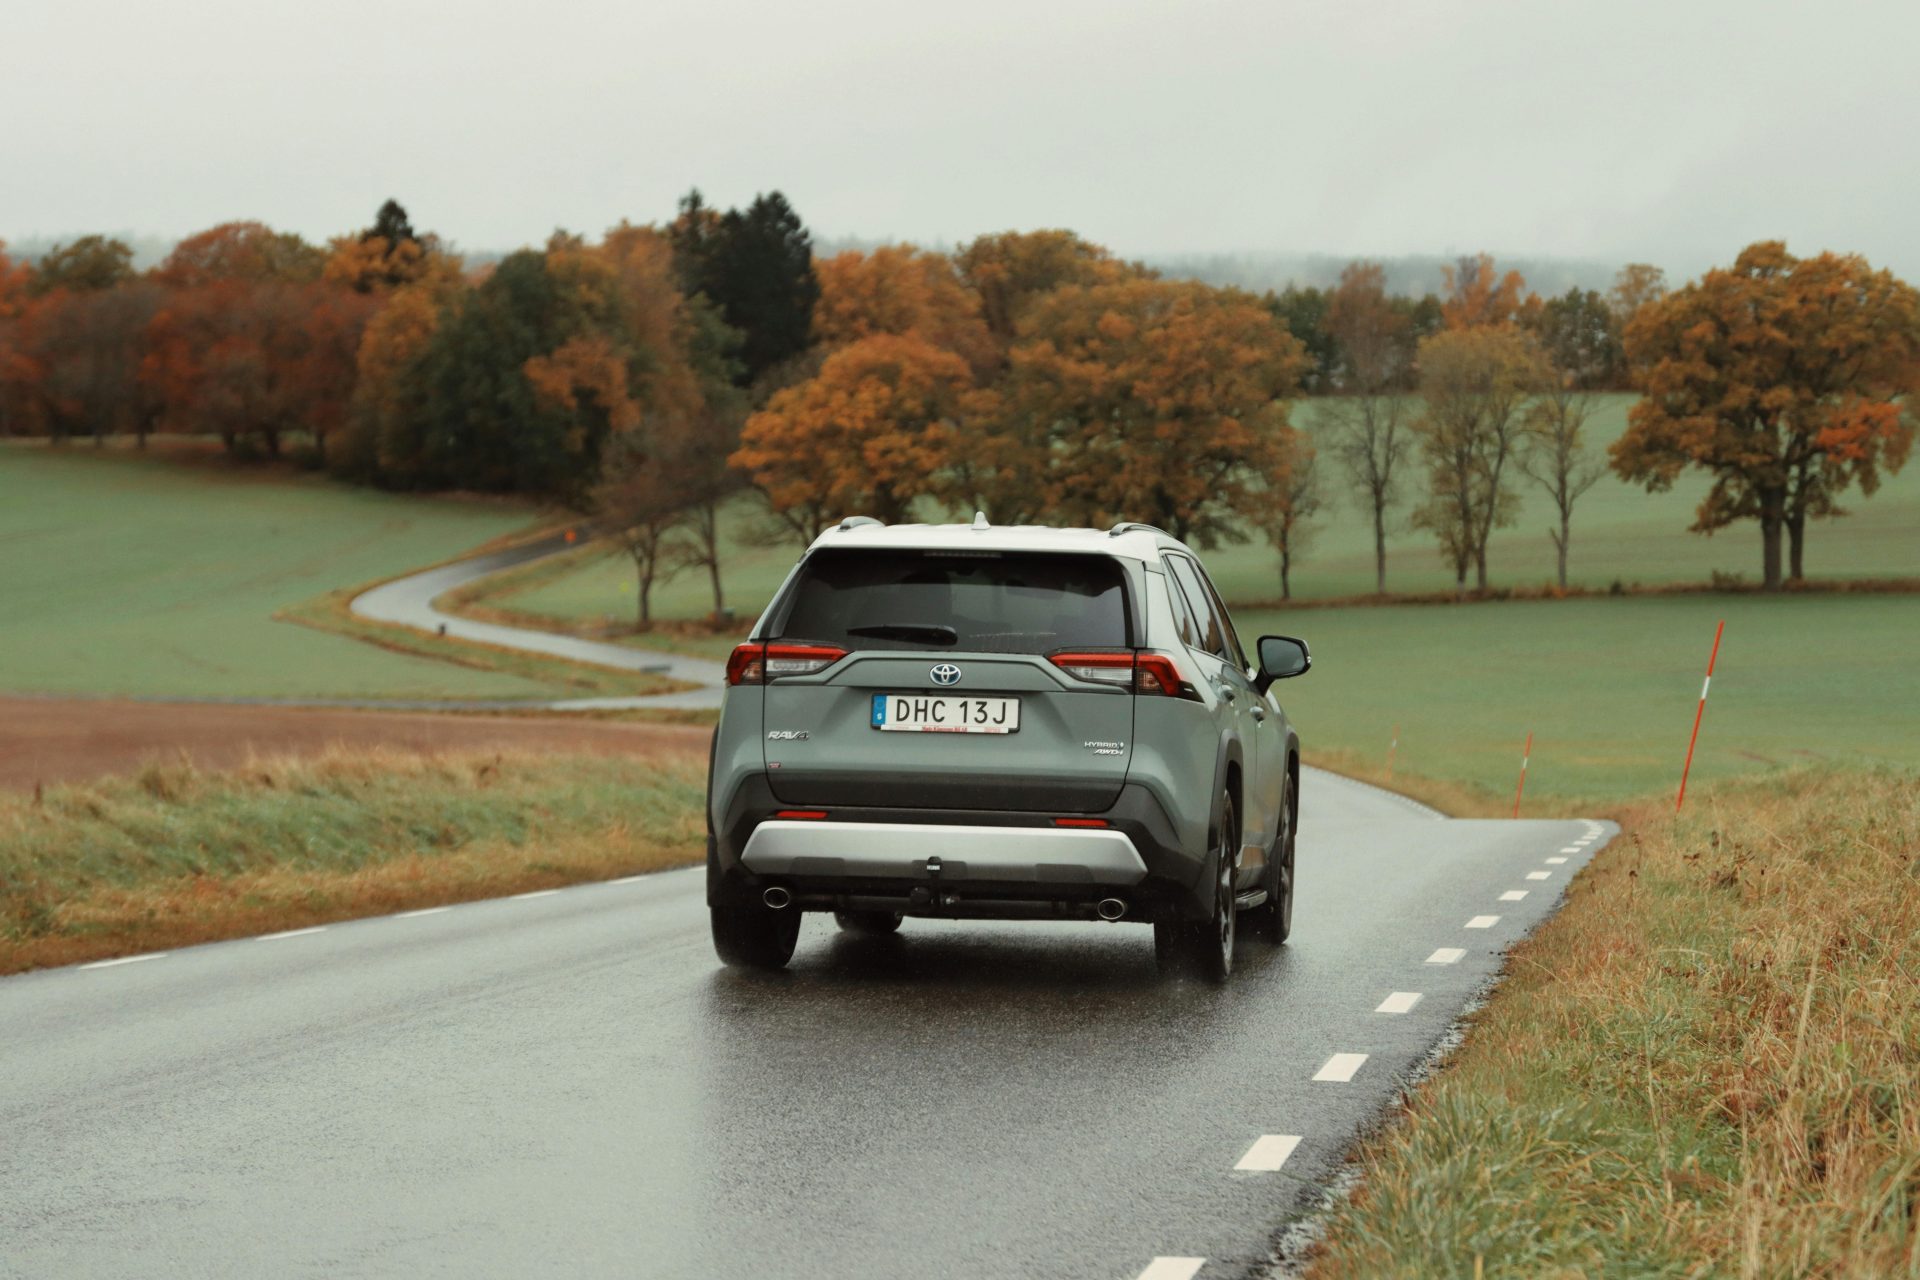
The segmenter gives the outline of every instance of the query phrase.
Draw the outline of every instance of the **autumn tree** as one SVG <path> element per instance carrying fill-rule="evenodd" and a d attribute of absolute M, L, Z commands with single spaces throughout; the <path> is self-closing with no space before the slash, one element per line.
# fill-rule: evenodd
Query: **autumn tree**
<path fill-rule="evenodd" d="M 1916 428 L 1901 399 L 1914 393 L 1920 369 L 1920 297 L 1913 288 L 1855 254 L 1794 258 L 1782 242 L 1759 242 L 1746 248 L 1734 263 L 1643 307 L 1627 329 L 1627 353 L 1646 394 L 1630 409 L 1628 430 L 1610 449 L 1614 471 L 1624 479 L 1662 492 L 1688 467 L 1705 470 L 1714 482 L 1697 510 L 1693 530 L 1706 533 L 1752 518 L 1762 527 L 1764 586 L 1775 590 L 1783 583 L 1782 534 L 1790 543 L 1787 573 L 1801 579 L 1806 520 L 1843 515 L 1837 498 L 1853 483 L 1870 496 L 1884 471 L 1896 472 L 1907 460 Z"/>
<path fill-rule="evenodd" d="M 1153 276 L 1145 267 L 1116 260 L 1108 250 L 1067 230 L 1050 229 L 1031 232 L 1003 232 L 979 236 L 958 251 L 954 259 L 963 280 L 979 295 L 983 321 L 1004 346 L 1017 338 L 1021 320 L 1036 302 L 1057 289 L 1070 285 L 1091 286 Z"/>
<path fill-rule="evenodd" d="M 1516 459 L 1522 471 L 1546 491 L 1555 505 L 1557 524 L 1549 532 L 1557 552 L 1557 582 L 1567 587 L 1571 518 L 1576 501 L 1604 475 L 1604 465 L 1587 449 L 1586 426 L 1597 408 L 1597 390 L 1614 382 L 1624 361 L 1612 311 L 1597 292 L 1573 288 L 1561 296 L 1544 302 L 1529 324 L 1547 366 L 1538 397 L 1529 410 L 1528 440 Z"/>
<path fill-rule="evenodd" d="M 278 233 L 258 222 L 235 222 L 220 225 L 182 240 L 154 272 L 155 278 L 173 288 L 190 288 L 224 282 L 308 282 L 320 277 L 326 261 L 326 253 L 292 233 Z"/>
<path fill-rule="evenodd" d="M 1630 263 L 1620 269 L 1607 296 L 1607 303 L 1615 319 L 1616 325 L 1621 331 L 1637 316 L 1643 307 L 1664 297 L 1668 291 L 1664 269 L 1653 265 L 1642 263 Z"/>
<path fill-rule="evenodd" d="M 439 288 L 424 283 L 396 289 L 366 324 L 356 351 L 352 398 L 343 442 L 330 461 L 336 471 L 359 480 L 377 480 L 402 489 L 420 485 L 426 420 L 422 363 L 444 313 L 457 307 L 465 285 Z"/>
<path fill-rule="evenodd" d="M 980 376 L 989 373 L 999 360 L 997 344 L 985 325 L 979 296 L 965 284 L 948 257 L 904 244 L 880 247 L 870 252 L 847 251 L 817 264 L 821 295 L 814 316 L 814 338 L 829 350 L 880 334 L 915 337 L 963 357 Z"/>
<path fill-rule="evenodd" d="M 1414 443 L 1408 425 L 1408 402 L 1401 388 L 1414 360 L 1409 315 L 1384 292 L 1384 270 L 1378 263 L 1355 261 L 1343 271 L 1338 287 L 1328 297 L 1326 326 L 1340 352 L 1339 395 L 1320 404 L 1333 452 L 1360 494 L 1373 524 L 1377 593 L 1385 594 L 1388 512 L 1398 499 L 1404 459 Z"/>
<path fill-rule="evenodd" d="M 682 466 L 692 433 L 685 419 L 667 413 L 650 418 L 646 429 L 625 432 L 610 441 L 602 473 L 591 489 L 588 507 L 631 560 L 635 573 L 638 630 L 645 631 L 652 628 L 651 591 L 690 565 L 694 549 L 686 536 L 687 504 L 682 482 Z"/>
<path fill-rule="evenodd" d="M 132 248 L 121 241 L 97 235 L 89 235 L 54 247 L 34 265 L 31 291 L 42 296 L 61 290 L 78 293 L 109 289 L 131 280 L 134 276 Z"/>
<path fill-rule="evenodd" d="M 1248 490 L 1244 515 L 1251 526 L 1259 530 L 1278 554 L 1282 601 L 1291 599 L 1291 570 L 1294 563 L 1309 547 L 1313 530 L 1310 522 L 1322 509 L 1325 499 L 1314 445 L 1305 433 L 1282 423 L 1269 432 L 1254 462 L 1255 482 Z"/>
<path fill-rule="evenodd" d="M 1468 569 L 1475 569 L 1477 589 L 1487 590 L 1487 545 L 1493 529 L 1513 523 L 1515 500 L 1507 484 L 1507 465 L 1524 444 L 1527 401 L 1546 381 L 1546 365 L 1533 339 L 1510 325 L 1448 330 L 1421 341 L 1418 353 L 1424 413 L 1413 425 L 1428 468 L 1429 498 L 1414 514 L 1414 524 L 1433 533 L 1456 578 L 1456 593 L 1464 596 Z"/>
<path fill-rule="evenodd" d="M 809 541 L 839 517 L 858 513 L 895 523 L 907 515 L 915 498 L 938 489 L 941 475 L 963 439 L 962 418 L 990 411 L 977 401 L 971 369 L 961 357 L 917 337 L 885 334 L 862 339 L 827 356 L 816 378 L 776 393 L 764 409 L 748 418 L 734 463 L 764 493 L 772 510 L 801 538 Z"/>
<path fill-rule="evenodd" d="M 1445 327 L 1454 330 L 1519 323 L 1539 301 L 1527 292 L 1524 277 L 1517 271 L 1499 272 L 1491 255 L 1483 253 L 1459 258 L 1454 264 L 1442 268 L 1445 291 L 1441 303 Z"/>
<path fill-rule="evenodd" d="M 9 257 L 4 240 L 0 240 L 0 437 L 25 433 L 40 372 L 29 353 L 27 317 L 31 304 L 32 267 Z"/>
<path fill-rule="evenodd" d="M 372 225 L 358 233 L 332 240 L 323 272 L 324 278 L 362 293 L 382 293 L 419 281 L 423 276 L 445 265 L 435 260 L 445 258 L 436 236 L 417 234 L 404 208 L 391 198 L 382 204 Z"/>
<path fill-rule="evenodd" d="M 149 326 L 160 305 L 162 290 L 150 282 L 138 281 L 114 287 L 74 292 L 64 288 L 42 299 L 34 310 L 29 349 L 38 374 L 36 389 L 43 421 L 55 439 L 89 433 L 99 445 L 111 434 L 132 433 L 143 448 L 157 408 L 139 380 Z"/>
<path fill-rule="evenodd" d="M 1115 284 L 1063 287 L 1037 302 L 1022 324 L 1005 393 L 1005 431 L 1024 446 L 1015 483 L 1038 486 L 1042 508 L 1065 522 L 1097 525 L 1125 518 L 1149 521 L 1204 547 L 1241 534 L 1235 512 L 1243 511 L 1260 440 L 1286 420 L 1281 400 L 1295 391 L 1307 362 L 1301 347 L 1257 298 L 1235 290 L 1217 290 L 1198 283 L 1134 279 Z"/>

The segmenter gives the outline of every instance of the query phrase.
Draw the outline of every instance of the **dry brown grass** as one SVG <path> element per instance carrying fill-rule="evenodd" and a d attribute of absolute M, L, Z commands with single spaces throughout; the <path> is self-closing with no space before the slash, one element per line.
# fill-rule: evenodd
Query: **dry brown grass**
<path fill-rule="evenodd" d="M 38 796 L 0 797 L 0 974 L 692 864 L 703 855 L 703 758 L 652 760 L 536 753 L 470 752 L 431 756 L 364 748 L 305 759 L 260 759 L 233 770 L 208 773 L 183 760 L 151 763 L 133 777 L 49 790 Z"/>
<path fill-rule="evenodd" d="M 1464 1049 L 1411 1100 L 1406 1118 L 1363 1146 L 1364 1188 L 1336 1214 L 1312 1276 L 1920 1276 L 1920 800 L 1912 772 L 1808 769 L 1702 789 L 1676 823 L 1664 797 L 1620 812 L 1626 832 L 1574 881 L 1564 911 L 1512 954 L 1508 977 L 1473 1023 Z"/>

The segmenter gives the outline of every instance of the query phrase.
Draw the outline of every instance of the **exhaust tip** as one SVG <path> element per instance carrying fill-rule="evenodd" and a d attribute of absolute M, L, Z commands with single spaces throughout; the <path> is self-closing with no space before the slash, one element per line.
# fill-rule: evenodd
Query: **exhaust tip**
<path fill-rule="evenodd" d="M 791 904 L 793 896 L 789 889 L 779 886 L 774 886 L 766 889 L 763 893 L 763 902 L 768 908 L 777 910 L 786 908 Z"/>
<path fill-rule="evenodd" d="M 1124 917 L 1128 909 L 1128 905 L 1124 900 L 1116 898 L 1107 898 L 1099 901 L 1096 906 L 1096 912 L 1101 919 L 1110 922 L 1118 921 Z"/>

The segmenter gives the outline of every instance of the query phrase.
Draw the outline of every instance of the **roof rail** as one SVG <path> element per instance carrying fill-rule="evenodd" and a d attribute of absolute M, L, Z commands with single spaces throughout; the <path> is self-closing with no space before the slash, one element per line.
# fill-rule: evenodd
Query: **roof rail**
<path fill-rule="evenodd" d="M 1169 537 L 1173 536 L 1166 531 L 1148 523 L 1135 521 L 1123 521 L 1114 525 L 1108 532 L 1109 537 L 1118 537 L 1128 532 L 1141 531 L 1156 533 Z"/>
<path fill-rule="evenodd" d="M 861 515 L 853 515 L 844 518 L 837 526 L 838 531 L 847 531 L 855 528 L 871 526 L 876 527 L 884 527 L 884 523 L 872 517 Z"/>

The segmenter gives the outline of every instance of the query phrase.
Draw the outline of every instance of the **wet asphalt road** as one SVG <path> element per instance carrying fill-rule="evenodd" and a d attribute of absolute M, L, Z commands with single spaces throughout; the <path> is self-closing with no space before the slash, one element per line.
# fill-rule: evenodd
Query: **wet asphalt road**
<path fill-rule="evenodd" d="M 178 951 L 153 960 L 0 979 L 0 1276 L 381 1276 L 1136 1277 L 1158 1257 L 1206 1258 L 1201 1277 L 1257 1274 L 1351 1140 L 1497 967 L 1500 951 L 1549 913 L 1567 879 L 1612 832 L 1590 822 L 1448 822 L 1382 792 L 1314 772 L 1305 781 L 1295 941 L 1279 951 L 1243 939 L 1234 984 L 1223 990 L 1160 981 L 1142 925 L 908 923 L 898 939 L 855 939 L 810 916 L 790 972 L 767 977 L 720 970 L 710 952 L 697 870 Z M 1301 1138 L 1278 1172 L 1234 1171 L 1262 1134 Z M 1349 1082 L 1313 1080 L 1334 1054 L 1367 1054 Z M 1374 1012 L 1392 992 L 1420 994 L 1409 1013 Z M 1465 952 L 1456 963 L 1429 962 L 1444 947 Z"/>

